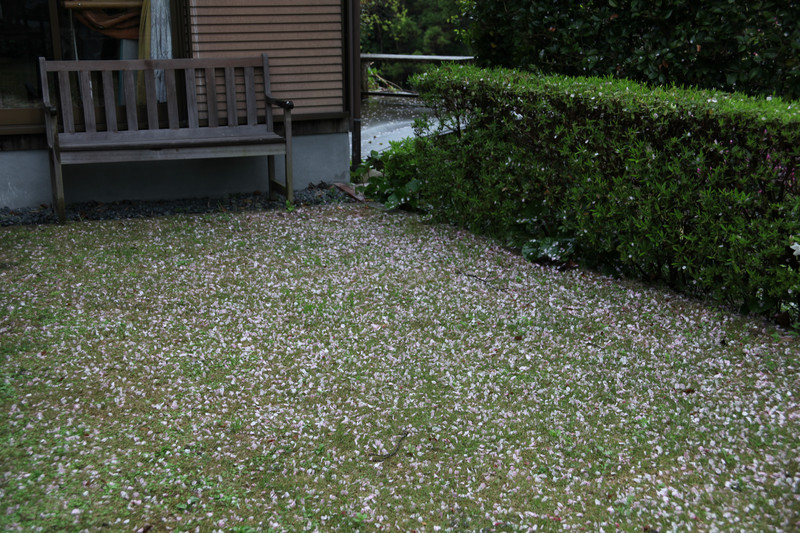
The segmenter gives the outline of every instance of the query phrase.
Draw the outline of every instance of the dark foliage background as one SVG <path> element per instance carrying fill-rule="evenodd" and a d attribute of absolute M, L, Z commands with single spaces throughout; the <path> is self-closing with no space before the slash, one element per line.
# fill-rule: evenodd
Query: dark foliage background
<path fill-rule="evenodd" d="M 556 0 L 542 1 L 520 0 L 482 0 L 464 2 L 466 17 L 470 20 L 469 35 L 473 50 L 483 66 L 500 66 L 571 75 L 610 75 L 655 84 L 673 84 L 765 95 L 775 95 L 795 99 L 800 98 L 800 3 L 780 0 L 617 0 L 575 2 Z"/>
<path fill-rule="evenodd" d="M 470 55 L 469 45 L 464 40 L 466 23 L 462 16 L 462 0 L 361 0 L 361 52 L 368 53 L 443 55 Z M 424 67 L 402 64 L 384 63 L 375 66 L 381 77 L 398 84 L 405 85 L 409 75 L 422 71 Z"/>

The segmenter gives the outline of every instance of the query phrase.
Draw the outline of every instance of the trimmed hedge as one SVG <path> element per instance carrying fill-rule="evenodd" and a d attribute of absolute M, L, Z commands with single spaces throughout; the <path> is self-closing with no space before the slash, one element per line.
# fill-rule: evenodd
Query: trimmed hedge
<path fill-rule="evenodd" d="M 381 160 L 385 178 L 371 182 L 369 194 L 429 212 L 438 220 L 451 222 L 504 240 L 534 260 L 573 261 L 611 273 L 664 282 L 683 292 L 706 296 L 749 312 L 777 315 L 799 324 L 800 295 L 800 106 L 776 99 L 757 99 L 735 94 L 695 90 L 651 89 L 632 82 L 597 78 L 542 77 L 505 69 L 484 70 L 469 66 L 450 66 L 431 71 L 415 80 L 416 87 L 433 109 L 438 128 L 396 145 Z"/>
<path fill-rule="evenodd" d="M 532 2 L 528 0 L 483 0 L 465 2 L 467 14 L 472 23 L 470 32 L 471 44 L 482 65 L 521 68 L 568 75 L 611 75 L 656 84 L 671 84 L 799 99 L 800 95 L 800 3 L 777 0 L 677 0 L 647 2 L 639 0 L 615 0 L 599 2 Z"/>

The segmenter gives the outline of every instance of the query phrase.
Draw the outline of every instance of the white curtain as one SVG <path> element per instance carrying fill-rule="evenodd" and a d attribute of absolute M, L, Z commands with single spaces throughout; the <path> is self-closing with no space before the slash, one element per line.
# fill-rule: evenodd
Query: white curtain
<path fill-rule="evenodd" d="M 139 31 L 139 57 L 143 59 L 172 59 L 172 50 L 169 0 L 143 0 Z M 166 101 L 166 89 L 163 71 L 156 70 L 155 74 L 156 78 L 156 93 L 158 100 L 162 102 Z"/>
<path fill-rule="evenodd" d="M 172 49 L 169 0 L 150 0 L 151 14 L 150 50 L 152 59 L 172 59 Z M 166 88 L 163 71 L 156 72 L 156 84 L 158 100 L 162 102 L 166 101 Z"/>

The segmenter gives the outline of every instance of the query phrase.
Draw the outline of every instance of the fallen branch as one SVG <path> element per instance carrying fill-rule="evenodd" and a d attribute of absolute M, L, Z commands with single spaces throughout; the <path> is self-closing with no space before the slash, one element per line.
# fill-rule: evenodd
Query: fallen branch
<path fill-rule="evenodd" d="M 409 431 L 407 430 L 402 433 L 396 446 L 390 453 L 386 454 L 380 454 L 370 453 L 371 458 L 369 459 L 373 462 L 383 462 L 397 454 L 404 439 L 409 436 Z"/>
<path fill-rule="evenodd" d="M 372 69 L 369 72 L 369 76 L 376 80 L 376 84 L 379 88 L 388 90 L 386 92 L 406 92 L 402 87 L 397 84 L 386 79 L 379 75 L 376 70 Z M 374 64 L 370 63 L 370 67 Z"/>
<path fill-rule="evenodd" d="M 473 278 L 477 280 L 482 282 L 491 288 L 498 291 L 507 291 L 508 289 L 504 287 L 499 287 L 495 286 L 493 282 L 489 280 L 480 277 L 476 275 L 463 272 L 459 270 L 457 273 L 463 276 Z"/>

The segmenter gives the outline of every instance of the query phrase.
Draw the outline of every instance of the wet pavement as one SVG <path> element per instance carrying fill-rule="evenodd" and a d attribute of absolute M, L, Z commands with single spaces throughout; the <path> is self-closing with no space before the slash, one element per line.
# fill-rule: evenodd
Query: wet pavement
<path fill-rule="evenodd" d="M 372 96 L 362 101 L 362 138 L 361 149 L 362 157 L 368 156 L 373 150 L 380 152 L 388 148 L 390 141 L 398 141 L 414 135 L 413 126 L 414 120 L 429 114 L 429 110 L 416 98 L 389 96 Z"/>

